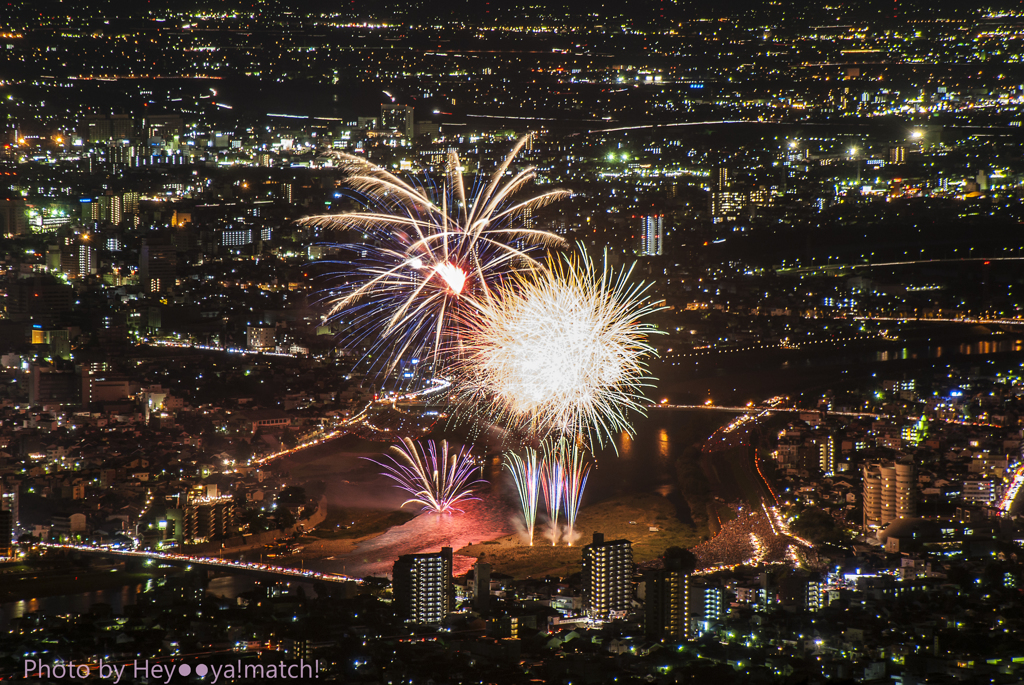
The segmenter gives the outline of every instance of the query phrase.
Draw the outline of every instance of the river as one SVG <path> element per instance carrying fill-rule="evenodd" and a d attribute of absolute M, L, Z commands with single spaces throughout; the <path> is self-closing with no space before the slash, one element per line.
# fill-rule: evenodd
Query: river
<path fill-rule="evenodd" d="M 128 585 L 120 588 L 18 600 L 0 604 L 0 629 L 7 627 L 11 620 L 36 612 L 50 615 L 69 614 L 87 614 L 95 604 L 109 604 L 115 615 L 122 614 L 125 607 L 135 604 L 139 595 L 145 592 L 158 579 L 150 579 L 144 582 Z M 256 579 L 246 575 L 216 576 L 207 583 L 206 592 L 222 597 L 233 598 L 255 587 Z M 311 583 L 302 583 L 308 597 L 316 597 Z"/>
<path fill-rule="evenodd" d="M 856 344 L 839 349 L 817 346 L 794 350 L 710 355 L 670 369 L 651 397 L 666 396 L 674 402 L 705 397 L 710 388 L 713 399 L 720 404 L 739 404 L 781 393 L 818 393 L 875 379 L 898 378 L 957 363 L 988 366 L 994 372 L 1024 362 L 1024 339 L 1005 336 L 972 340 L 931 338 L 923 342 Z M 362 543 L 350 552 L 306 563 L 308 568 L 357 575 L 389 575 L 394 560 L 401 554 L 435 551 L 443 545 L 456 548 L 506 535 L 517 531 L 515 495 L 509 478 L 490 462 L 486 474 L 491 483 L 480 492 L 481 500 L 468 503 L 461 514 L 445 516 L 423 515 Z M 631 492 L 654 492 L 673 497 L 671 464 L 674 457 L 690 445 L 703 440 L 734 415 L 712 410 L 658 410 L 635 421 L 636 434 L 633 439 L 621 434 L 615 444 L 598 451 L 597 465 L 588 482 L 583 504 Z M 335 505 L 374 508 L 397 508 L 404 498 L 364 457 L 377 455 L 388 445 L 344 438 L 286 458 L 288 468 L 297 468 L 308 462 L 330 464 L 323 476 L 329 500 Z M 36 610 L 51 613 L 87 612 L 94 603 L 110 604 L 116 614 L 133 602 L 144 585 L 133 585 L 118 589 L 24 600 L 0 605 L 0 623 Z M 225 577 L 212 580 L 208 591 L 232 597 L 252 586 L 253 580 L 243 577 Z M 460 559 L 455 572 L 464 572 L 472 560 Z"/>
<path fill-rule="evenodd" d="M 651 396 L 681 403 L 696 400 L 699 405 L 709 393 L 718 404 L 732 405 L 761 400 L 774 395 L 807 393 L 806 401 L 812 401 L 828 389 L 840 389 L 928 372 L 929 368 L 959 363 L 1004 368 L 1024 361 L 1024 338 L 971 333 L 960 326 L 913 330 L 904 342 L 872 341 L 842 345 L 810 345 L 799 349 L 727 353 L 696 358 L 675 366 L 664 365 L 656 371 L 664 377 Z M 498 461 L 491 459 L 485 474 L 492 483 L 480 493 L 481 501 L 468 504 L 461 514 L 445 516 L 423 515 L 376 538 L 360 543 L 355 550 L 306 564 L 312 568 L 358 575 L 368 573 L 387 575 L 395 558 L 401 554 L 431 551 L 500 537 L 518 530 L 516 495 L 509 477 L 494 466 Z M 635 437 L 619 436 L 615 443 L 597 451 L 597 464 L 588 481 L 584 504 L 617 495 L 653 491 L 673 498 L 673 458 L 692 444 L 703 441 L 734 415 L 714 410 L 695 410 L 656 411 L 635 420 Z M 374 456 L 387 448 L 383 442 L 344 446 L 343 441 L 316 456 L 344 471 L 344 478 L 326 478 L 329 499 L 341 506 L 394 507 L 401 501 L 390 481 L 380 476 L 378 469 L 360 457 Z M 479 439 L 478 448 L 495 456 L 499 450 L 491 435 Z M 299 453 L 288 458 L 289 465 L 299 466 L 307 457 Z M 436 437 L 457 438 L 457 431 L 438 431 Z M 685 506 L 677 508 L 685 518 Z M 463 560 L 458 570 L 470 562 Z"/>

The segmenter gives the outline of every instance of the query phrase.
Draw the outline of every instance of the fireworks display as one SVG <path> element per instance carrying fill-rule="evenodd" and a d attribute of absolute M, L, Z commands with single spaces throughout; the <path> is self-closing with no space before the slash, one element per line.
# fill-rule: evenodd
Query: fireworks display
<path fill-rule="evenodd" d="M 506 453 L 503 465 L 511 473 L 516 486 L 524 518 L 529 544 L 533 546 L 533 539 L 536 523 L 539 498 L 541 487 L 543 464 L 536 450 L 527 447 L 524 457 L 512 452 Z"/>
<path fill-rule="evenodd" d="M 424 510 L 439 513 L 455 512 L 457 503 L 478 498 L 473 496 L 474 488 L 485 482 L 475 477 L 476 465 L 467 447 L 457 451 L 449 449 L 447 441 L 443 440 L 439 443 L 429 440 L 423 445 L 405 437 L 401 443 L 391 447 L 387 456 L 389 461 L 373 461 L 384 469 L 384 475 L 391 479 L 403 490 L 412 496 L 401 505 L 413 503 L 422 505 Z"/>
<path fill-rule="evenodd" d="M 655 352 L 646 339 L 657 329 L 640 319 L 660 308 L 648 297 L 646 284 L 630 285 L 630 270 L 616 274 L 606 265 L 599 270 L 583 251 L 559 259 L 550 259 L 544 269 L 514 276 L 495 288 L 479 310 L 465 320 L 457 366 L 457 385 L 465 405 L 486 407 L 490 415 L 541 438 L 551 435 L 586 436 L 600 445 L 611 441 L 621 431 L 632 432 L 628 411 L 644 412 L 643 388 L 651 382 L 645 360 Z"/>
<path fill-rule="evenodd" d="M 336 246 L 359 258 L 338 264 L 348 282 L 327 292 L 328 316 L 338 318 L 348 325 L 356 340 L 372 340 L 371 351 L 387 362 L 388 371 L 405 356 L 426 356 L 436 361 L 455 331 L 450 323 L 473 298 L 486 297 L 492 283 L 502 276 L 539 265 L 529 253 L 539 247 L 563 244 L 563 240 L 551 233 L 520 227 L 516 222 L 523 214 L 569 194 L 558 189 L 518 203 L 511 198 L 537 175 L 530 167 L 503 181 L 511 163 L 530 137 L 521 138 L 486 183 L 482 182 L 468 195 L 457 153 L 449 153 L 446 176 L 440 188 L 416 186 L 359 157 L 345 154 L 335 155 L 350 173 L 347 183 L 351 189 L 363 195 L 368 211 L 306 217 L 301 223 L 323 228 L 357 231 L 363 235 L 365 242 Z"/>
<path fill-rule="evenodd" d="M 642 319 L 659 309 L 644 284 L 630 282 L 632 268 L 615 272 L 605 263 L 598 267 L 583 251 L 535 259 L 533 251 L 563 245 L 561 237 L 522 226 L 519 221 L 534 210 L 569 193 L 555 190 L 518 203 L 511 198 L 536 176 L 532 168 L 510 173 L 509 167 L 529 138 L 523 137 L 488 179 L 478 180 L 468 193 L 458 155 L 450 152 L 442 187 L 414 185 L 367 161 L 346 154 L 336 156 L 349 171 L 348 186 L 365 197 L 366 211 L 305 218 L 303 224 L 362 233 L 363 242 L 339 246 L 351 256 L 337 276 L 342 283 L 326 293 L 327 316 L 341 320 L 356 339 L 365 340 L 369 355 L 390 372 L 406 357 L 429 357 L 435 374 L 450 377 L 457 414 L 471 413 L 506 426 L 541 448 L 506 453 L 503 463 L 514 480 L 531 546 L 542 493 L 555 545 L 560 537 L 559 519 L 564 511 L 567 543 L 572 544 L 582 496 L 591 467 L 583 448 L 611 443 L 619 432 L 633 433 L 628 413 L 644 411 L 643 389 L 652 382 L 646 362 L 655 353 L 647 338 L 657 330 Z M 467 451 L 450 452 L 446 442 L 418 444 L 407 438 L 390 449 L 390 462 L 377 462 L 388 476 L 426 510 L 445 512 L 473 495 L 475 466 Z"/>

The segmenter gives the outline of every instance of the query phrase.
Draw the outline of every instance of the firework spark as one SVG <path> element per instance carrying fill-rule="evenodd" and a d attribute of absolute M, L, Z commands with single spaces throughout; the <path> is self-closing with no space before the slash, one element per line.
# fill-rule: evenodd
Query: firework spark
<path fill-rule="evenodd" d="M 412 496 L 401 505 L 413 503 L 422 505 L 424 511 L 443 513 L 458 511 L 455 505 L 465 501 L 479 499 L 473 495 L 474 488 L 486 482 L 473 475 L 477 468 L 468 447 L 458 451 L 450 450 L 445 439 L 438 444 L 429 439 L 424 445 L 404 437 L 400 444 L 393 445 L 386 456 L 391 463 L 371 460 L 384 469 L 384 475 L 391 479 L 403 490 Z"/>
<path fill-rule="evenodd" d="M 526 448 L 524 457 L 512 452 L 506 453 L 503 464 L 511 473 L 517 489 L 523 514 L 530 546 L 532 546 L 537 514 L 538 503 L 542 478 L 542 462 L 537 451 L 531 448 Z"/>
<path fill-rule="evenodd" d="M 360 256 L 356 262 L 340 262 L 348 282 L 327 292 L 328 316 L 347 323 L 355 340 L 372 340 L 371 353 L 378 352 L 392 370 L 405 354 L 429 356 L 435 361 L 453 335 L 448 322 L 476 298 L 485 297 L 494 282 L 502 276 L 540 266 L 529 253 L 544 246 L 561 245 L 564 241 L 553 234 L 520 226 L 517 222 L 528 212 L 567 195 L 568 191 L 551 191 L 521 202 L 511 198 L 537 175 L 533 168 L 523 169 L 502 183 L 516 155 L 529 140 L 529 136 L 520 139 L 487 182 L 478 182 L 475 194 L 467 195 L 461 162 L 455 152 L 449 153 L 446 175 L 440 189 L 416 186 L 363 159 L 347 154 L 336 155 L 349 170 L 348 186 L 366 197 L 370 211 L 306 217 L 299 223 L 326 228 L 357 231 L 365 236 L 362 243 L 337 246 Z"/>
<path fill-rule="evenodd" d="M 627 416 L 630 411 L 643 412 L 646 401 L 641 390 L 651 382 L 646 361 L 655 351 L 646 340 L 657 328 L 640 320 L 660 308 L 647 293 L 649 285 L 628 283 L 631 269 L 615 274 L 606 264 L 599 271 L 581 248 L 577 254 L 549 260 L 545 269 L 516 274 L 495 287 L 477 311 L 464 319 L 456 370 L 461 401 L 467 406 L 483 406 L 510 425 L 542 437 L 549 435 L 585 436 L 601 445 L 622 431 L 634 433 Z"/>
<path fill-rule="evenodd" d="M 561 449 L 559 456 L 562 464 L 564 483 L 564 503 L 567 522 L 567 542 L 570 547 L 575 536 L 575 525 L 583 494 L 591 467 L 576 442 L 569 444 L 564 440 L 559 441 Z"/>

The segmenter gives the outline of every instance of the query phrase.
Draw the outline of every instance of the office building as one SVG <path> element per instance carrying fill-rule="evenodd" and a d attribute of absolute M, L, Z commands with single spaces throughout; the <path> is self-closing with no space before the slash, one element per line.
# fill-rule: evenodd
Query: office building
<path fill-rule="evenodd" d="M 84 410 L 91 409 L 94 403 L 115 402 L 125 399 L 129 396 L 129 380 L 127 376 L 109 371 L 96 371 L 88 365 L 82 365 L 78 367 L 81 388 L 80 390 L 81 406 Z"/>
<path fill-rule="evenodd" d="M 159 243 L 146 238 L 140 250 L 139 265 L 139 282 L 145 293 L 163 292 L 176 284 L 177 256 L 173 245 L 166 243 Z"/>
<path fill-rule="evenodd" d="M 70 334 L 67 328 L 51 329 L 44 329 L 39 325 L 34 325 L 31 329 L 31 343 L 34 345 L 45 345 L 47 351 L 52 358 L 68 360 L 71 358 L 71 349 Z"/>
<path fill-rule="evenodd" d="M 0 235 L 9 236 L 22 235 L 28 233 L 29 225 L 26 202 L 20 198 L 0 199 Z"/>
<path fill-rule="evenodd" d="M 149 145 L 162 145 L 173 148 L 177 148 L 184 129 L 184 122 L 182 116 L 175 114 L 168 115 L 151 115 L 146 117 L 146 138 Z"/>
<path fill-rule="evenodd" d="M 8 557 L 12 555 L 13 547 L 15 541 L 14 530 L 14 521 L 13 512 L 6 510 L 0 509 L 0 557 Z"/>
<path fill-rule="evenodd" d="M 445 547 L 438 553 L 403 555 L 395 563 L 393 569 L 393 582 L 394 602 L 397 616 L 406 622 L 425 625 L 439 625 L 454 608 L 453 561 L 452 548 Z"/>
<path fill-rule="evenodd" d="M 473 592 L 473 605 L 476 611 L 482 615 L 486 615 L 489 609 L 490 595 L 490 582 L 491 568 L 490 564 L 479 560 L 474 567 Z"/>
<path fill-rule="evenodd" d="M 135 127 L 131 116 L 126 114 L 118 115 L 87 115 L 83 117 L 79 133 L 83 140 L 90 143 L 103 143 L 111 140 L 126 141 L 132 140 L 135 135 Z"/>
<path fill-rule="evenodd" d="M 276 327 L 263 325 L 249 325 L 247 328 L 247 347 L 251 350 L 273 350 L 276 345 Z"/>
<path fill-rule="evenodd" d="M 74 290 L 71 285 L 60 282 L 50 274 L 20 279 L 8 285 L 6 298 L 7 314 L 6 318 L 17 321 L 27 321 L 37 322 L 45 326 L 50 325 L 59 315 L 71 310 Z"/>
<path fill-rule="evenodd" d="M 961 498 L 964 503 L 976 505 L 991 505 L 996 501 L 998 493 L 997 487 L 994 481 L 990 480 L 969 480 L 963 482 Z"/>
<path fill-rule="evenodd" d="M 594 533 L 593 542 L 583 548 L 582 557 L 583 607 L 588 616 L 599 619 L 606 619 L 617 615 L 621 615 L 631 607 L 633 596 L 632 586 L 633 564 L 631 541 L 625 540 L 604 541 L 604 534 Z"/>
<path fill-rule="evenodd" d="M 76 385 L 77 376 L 69 370 L 65 371 L 33 362 L 30 366 L 29 381 L 29 402 L 31 406 L 44 405 L 70 405 L 76 403 L 78 396 Z"/>
<path fill-rule="evenodd" d="M 384 104 L 381 108 L 381 128 L 390 131 L 401 134 L 410 144 L 414 136 L 415 131 L 414 116 L 414 108 L 410 106 L 389 104 Z"/>

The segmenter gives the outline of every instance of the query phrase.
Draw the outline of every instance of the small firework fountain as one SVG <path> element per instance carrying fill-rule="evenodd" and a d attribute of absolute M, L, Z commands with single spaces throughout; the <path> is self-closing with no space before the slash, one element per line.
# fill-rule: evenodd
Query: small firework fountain
<path fill-rule="evenodd" d="M 571 546 L 575 536 L 575 524 L 583 494 L 591 467 L 576 442 L 566 446 L 565 441 L 561 441 L 563 449 L 560 453 L 564 482 L 564 501 L 567 524 L 567 544 Z"/>
<path fill-rule="evenodd" d="M 557 544 L 558 536 L 558 520 L 565 493 L 565 482 L 564 465 L 557 455 L 546 454 L 543 460 L 541 481 L 546 507 L 550 521 L 552 545 Z"/>
<path fill-rule="evenodd" d="M 532 547 L 542 478 L 542 462 L 537 451 L 531 448 L 527 448 L 523 457 L 511 451 L 505 455 L 504 466 L 511 473 L 516 486 L 525 522 L 527 537 Z"/>
<path fill-rule="evenodd" d="M 429 440 L 422 444 L 405 437 L 402 442 L 391 447 L 386 455 L 390 461 L 370 460 L 382 467 L 386 476 L 394 481 L 398 487 L 412 496 L 402 504 L 421 504 L 424 510 L 441 514 L 456 511 L 458 503 L 478 499 L 473 494 L 475 488 L 486 483 L 475 476 L 477 467 L 468 448 L 457 451 L 449 449 L 447 441 L 443 440 L 439 443 Z"/>

